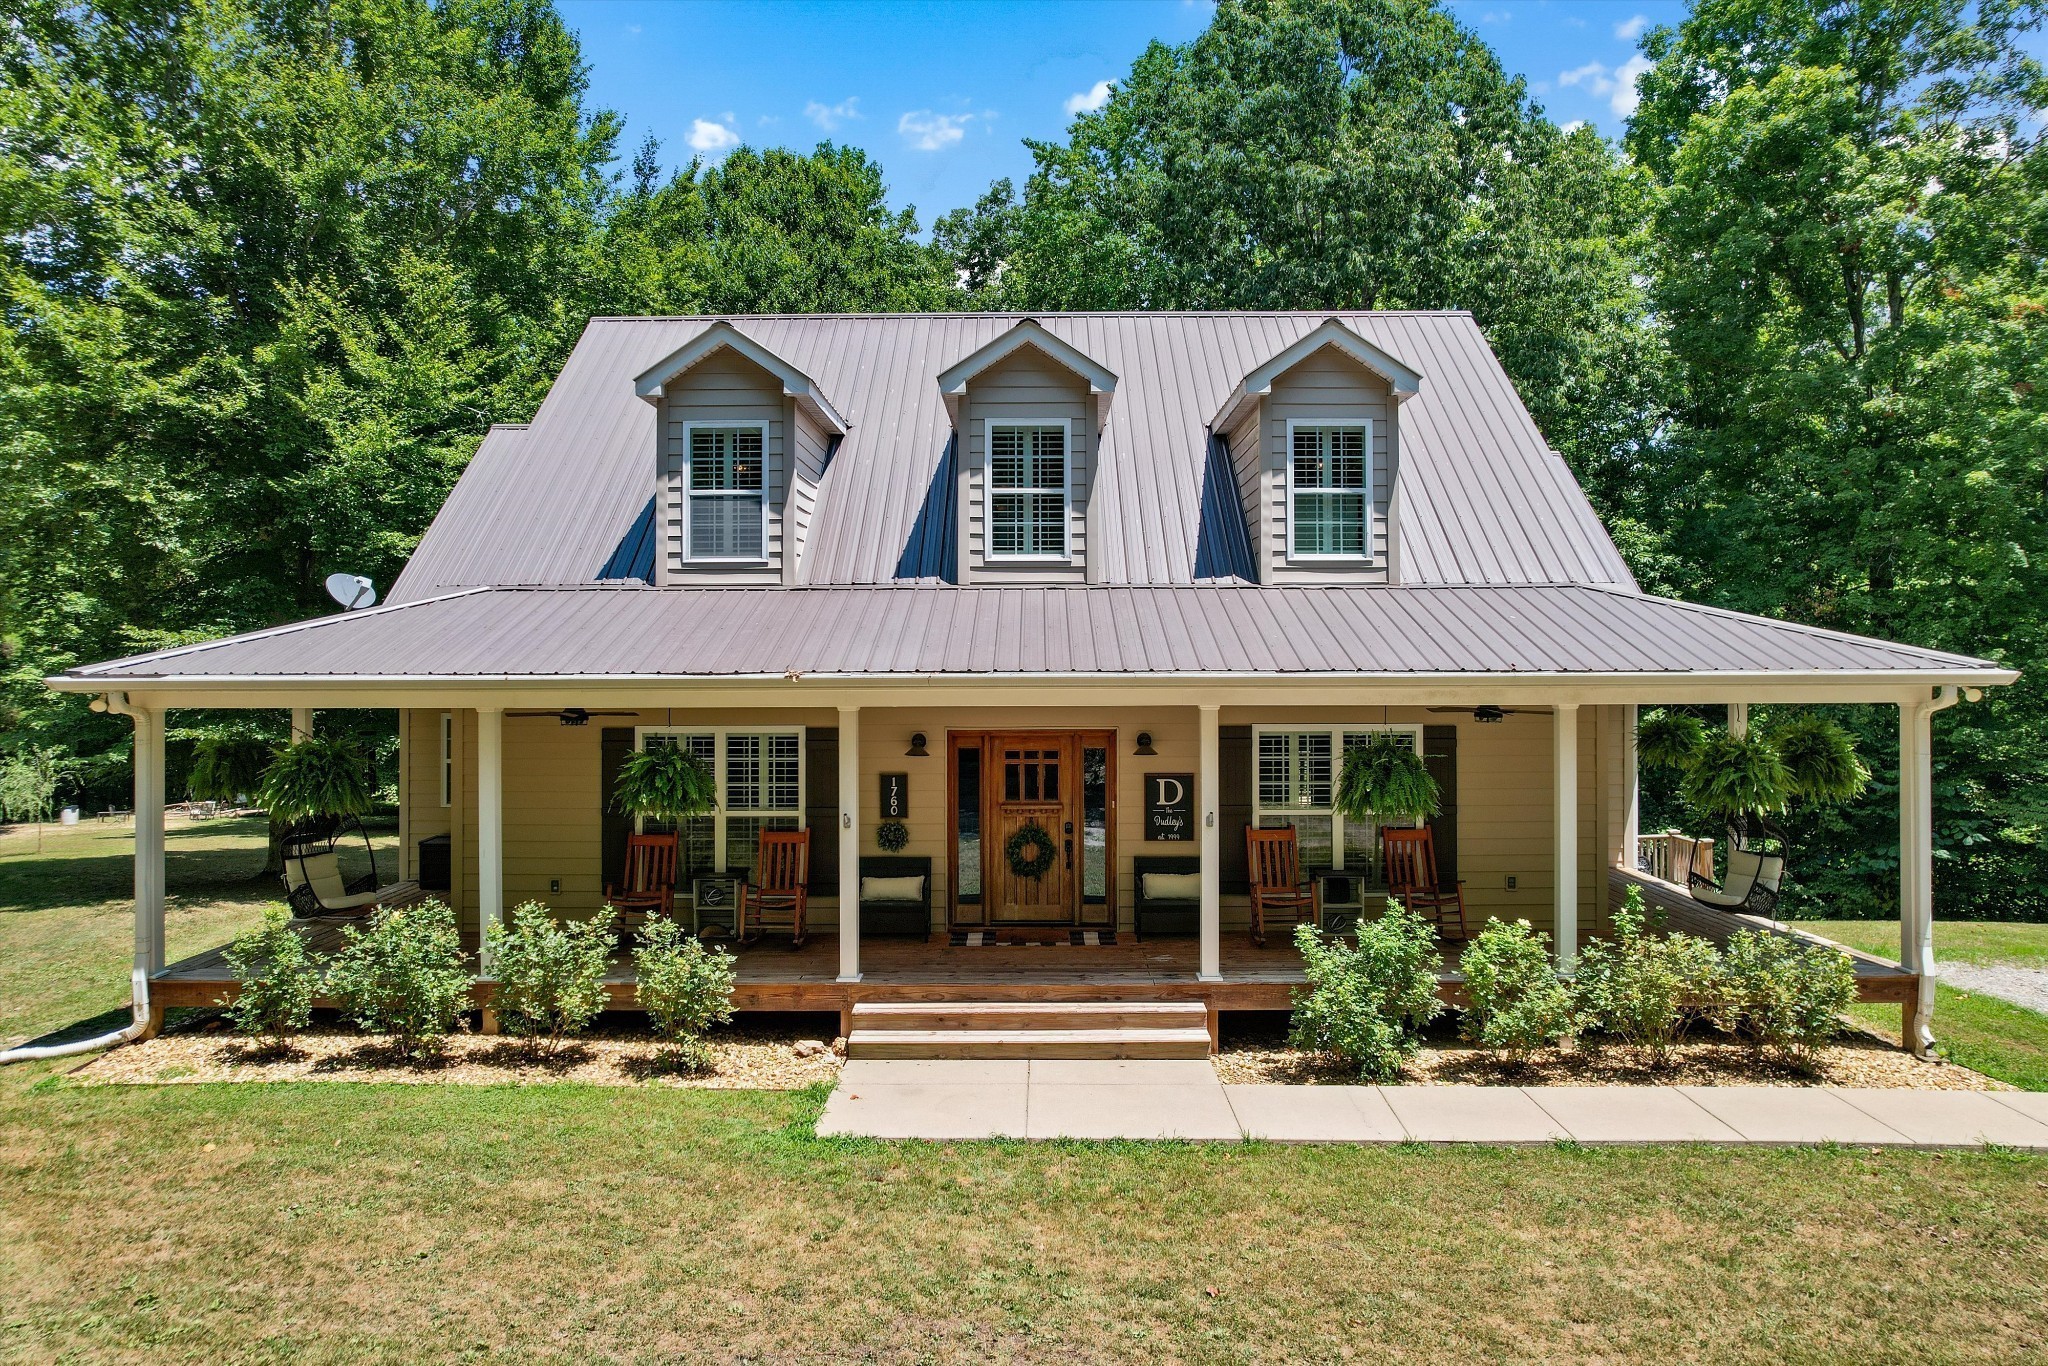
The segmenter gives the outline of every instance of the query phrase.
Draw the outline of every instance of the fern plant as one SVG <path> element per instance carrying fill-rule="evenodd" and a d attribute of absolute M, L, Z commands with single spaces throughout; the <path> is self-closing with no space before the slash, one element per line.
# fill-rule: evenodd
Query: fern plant
<path fill-rule="evenodd" d="M 368 762 L 353 742 L 341 737 L 310 737 L 276 751 L 261 780 L 258 796 L 273 820 L 290 823 L 316 817 L 340 818 L 367 814 L 373 807 L 374 791 Z"/>
<path fill-rule="evenodd" d="M 1420 754 L 1391 734 L 1378 734 L 1345 753 L 1337 784 L 1335 804 L 1347 819 L 1385 824 L 1415 822 L 1437 813 L 1440 808 L 1440 789 Z"/>
<path fill-rule="evenodd" d="M 709 813 L 717 808 L 716 776 L 708 763 L 682 746 L 657 746 L 631 753 L 621 764 L 614 782 L 614 808 L 625 814 L 650 818 L 673 824 L 689 817 Z"/>
<path fill-rule="evenodd" d="M 259 790 L 270 754 L 269 746 L 257 736 L 239 731 L 217 731 L 203 735 L 195 741 L 187 785 L 190 796 L 199 801 L 231 801 Z"/>

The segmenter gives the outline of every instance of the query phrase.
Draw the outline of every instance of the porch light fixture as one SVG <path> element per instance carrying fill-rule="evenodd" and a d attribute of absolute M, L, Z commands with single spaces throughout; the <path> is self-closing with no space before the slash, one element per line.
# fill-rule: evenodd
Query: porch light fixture
<path fill-rule="evenodd" d="M 1136 744 L 1135 755 L 1142 757 L 1155 757 L 1157 752 L 1153 745 L 1153 736 L 1148 732 L 1140 732 L 1136 737 Z"/>
<path fill-rule="evenodd" d="M 910 747 L 905 753 L 907 757 L 929 757 L 927 747 L 927 738 L 924 732 L 915 732 L 911 737 Z"/>

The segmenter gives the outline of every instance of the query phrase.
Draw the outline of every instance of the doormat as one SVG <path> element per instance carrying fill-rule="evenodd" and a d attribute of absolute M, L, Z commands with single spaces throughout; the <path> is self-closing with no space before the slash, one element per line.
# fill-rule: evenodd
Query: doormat
<path fill-rule="evenodd" d="M 1042 930 L 953 930 L 950 935 L 950 944 L 955 947 L 1055 947 L 1112 946 L 1117 942 L 1116 930 L 1073 929 L 1069 930 L 1047 929 Z"/>

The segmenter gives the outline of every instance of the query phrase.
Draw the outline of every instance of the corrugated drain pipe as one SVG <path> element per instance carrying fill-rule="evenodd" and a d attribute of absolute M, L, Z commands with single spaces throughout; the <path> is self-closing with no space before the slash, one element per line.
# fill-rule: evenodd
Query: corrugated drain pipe
<path fill-rule="evenodd" d="M 132 971 L 132 1022 L 121 1029 L 84 1039 L 53 1045 L 18 1047 L 0 1052 L 0 1064 L 67 1057 L 130 1042 L 142 1037 L 149 1031 L 151 1016 L 148 973 L 139 963 Z M 109 693 L 93 709 L 133 718 L 136 712 L 128 706 L 126 693 Z"/>

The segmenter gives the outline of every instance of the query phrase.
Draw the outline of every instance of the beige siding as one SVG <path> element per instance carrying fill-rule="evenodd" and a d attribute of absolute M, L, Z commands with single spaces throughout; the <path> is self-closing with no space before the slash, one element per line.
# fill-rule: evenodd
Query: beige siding
<path fill-rule="evenodd" d="M 829 434 L 791 401 L 787 406 L 786 419 L 791 435 L 790 476 L 787 481 L 787 499 L 783 509 L 783 533 L 785 548 L 782 565 L 784 582 L 792 585 L 801 581 L 810 525 L 815 511 L 829 447 Z"/>
<path fill-rule="evenodd" d="M 1271 396 L 1260 405 L 1264 458 L 1258 473 L 1251 525 L 1263 583 L 1387 582 L 1388 512 L 1396 457 L 1395 410 L 1386 381 L 1335 348 L 1324 347 L 1275 380 Z M 1288 562 L 1288 422 L 1369 420 L 1372 425 L 1372 500 L 1369 531 L 1370 563 Z"/>
<path fill-rule="evenodd" d="M 783 512 L 791 463 L 784 448 L 789 436 L 788 410 L 778 380 L 730 350 L 719 350 L 668 384 L 660 422 L 659 501 L 663 543 L 656 582 L 704 584 L 774 583 L 782 580 Z M 767 512 L 764 548 L 766 563 L 761 567 L 730 564 L 694 565 L 684 560 L 684 500 L 687 457 L 685 423 L 766 424 L 764 451 Z"/>
<path fill-rule="evenodd" d="M 1261 582 L 1266 581 L 1269 571 L 1267 484 L 1264 471 L 1267 453 L 1260 439 L 1264 401 L 1255 399 L 1247 405 L 1236 426 L 1224 435 L 1229 452 L 1258 577 Z"/>
<path fill-rule="evenodd" d="M 1089 421 L 1089 393 L 1086 382 L 1032 347 L 1023 347 L 971 381 L 961 412 L 964 451 L 960 466 L 960 577 L 962 582 L 1086 582 L 1086 522 L 1096 445 Z M 987 426 L 990 418 L 1032 421 L 1068 421 L 1069 562 L 1009 563 L 987 558 Z"/>

